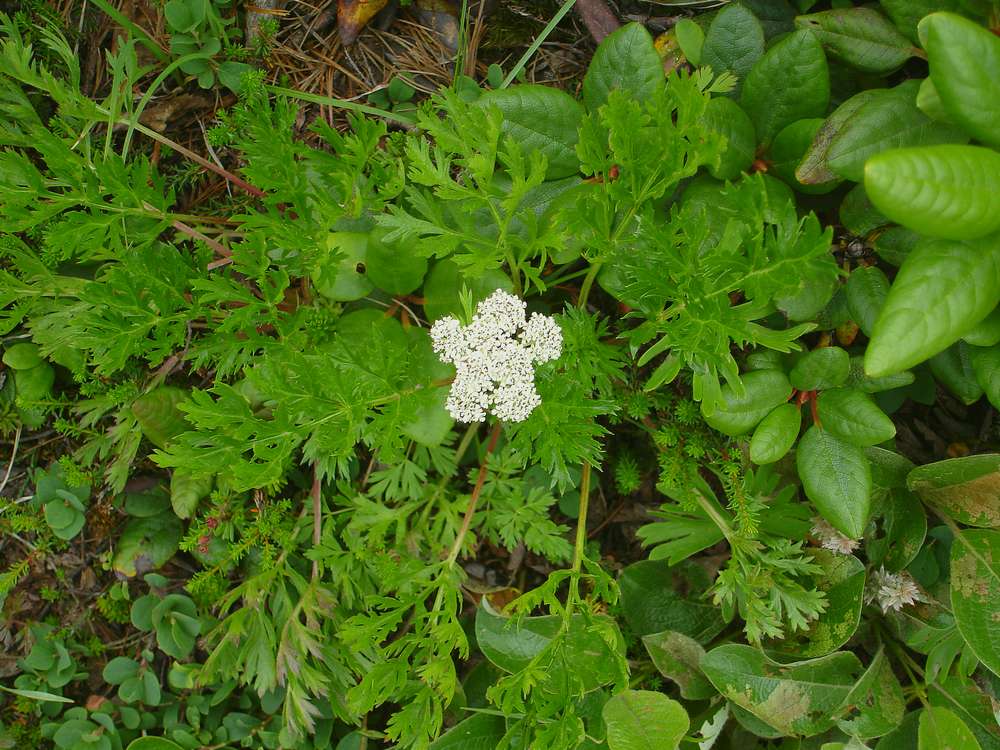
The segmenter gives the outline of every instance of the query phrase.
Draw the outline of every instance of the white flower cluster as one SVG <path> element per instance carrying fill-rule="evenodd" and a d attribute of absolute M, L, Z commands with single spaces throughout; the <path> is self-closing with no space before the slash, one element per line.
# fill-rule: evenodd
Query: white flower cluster
<path fill-rule="evenodd" d="M 472 321 L 468 326 L 462 326 L 456 318 L 450 316 L 436 321 L 429 332 L 434 350 L 443 361 L 455 365 L 457 372 L 446 403 L 447 410 L 456 420 L 467 423 L 484 421 L 488 412 L 503 421 L 517 422 L 525 420 L 541 401 L 534 383 L 534 365 L 557 359 L 562 352 L 562 332 L 553 318 L 536 313 L 526 320 L 524 301 L 498 288 L 491 296 L 479 303 Z"/>
<path fill-rule="evenodd" d="M 882 567 L 872 578 L 866 598 L 869 601 L 877 601 L 883 612 L 887 614 L 890 610 L 899 611 L 905 606 L 926 600 L 913 578 L 905 571 L 898 573 L 888 573 Z"/>
<path fill-rule="evenodd" d="M 850 554 L 859 546 L 859 542 L 848 537 L 837 530 L 827 520 L 815 516 L 811 530 L 812 535 L 818 540 L 823 548 L 844 555 Z"/>

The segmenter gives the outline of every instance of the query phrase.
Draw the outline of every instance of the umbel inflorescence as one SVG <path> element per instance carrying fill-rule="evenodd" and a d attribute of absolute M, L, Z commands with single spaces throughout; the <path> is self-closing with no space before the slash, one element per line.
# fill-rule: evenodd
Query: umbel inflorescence
<path fill-rule="evenodd" d="M 449 316 L 436 321 L 430 332 L 434 350 L 443 361 L 455 365 L 457 372 L 446 403 L 447 410 L 456 420 L 467 423 L 484 421 L 488 412 L 503 421 L 515 422 L 524 421 L 541 401 L 534 382 L 534 365 L 558 359 L 562 350 L 562 332 L 553 318 L 537 313 L 526 319 L 525 302 L 498 288 L 491 296 L 479 303 L 470 325 L 463 326 L 456 318 Z"/>

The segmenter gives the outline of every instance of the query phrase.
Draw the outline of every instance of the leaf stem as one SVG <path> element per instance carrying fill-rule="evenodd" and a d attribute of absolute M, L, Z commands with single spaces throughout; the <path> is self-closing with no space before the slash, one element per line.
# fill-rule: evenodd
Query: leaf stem
<path fill-rule="evenodd" d="M 589 462 L 583 462 L 582 466 L 580 486 L 579 512 L 578 516 L 572 568 L 573 573 L 578 574 L 581 569 L 584 550 L 587 539 L 586 529 L 588 513 L 591 477 L 591 466 Z"/>
<path fill-rule="evenodd" d="M 602 265 L 601 261 L 596 261 L 591 264 L 583 281 L 581 287 L 577 307 L 582 310 L 586 308 L 587 301 L 591 287 Z"/>
<path fill-rule="evenodd" d="M 446 562 L 449 568 L 453 566 L 457 560 L 471 525 L 478 501 L 484 485 L 487 473 L 488 460 L 495 448 L 501 431 L 502 423 L 498 421 L 492 429 L 476 482 L 469 500 L 460 530 L 451 549 Z"/>

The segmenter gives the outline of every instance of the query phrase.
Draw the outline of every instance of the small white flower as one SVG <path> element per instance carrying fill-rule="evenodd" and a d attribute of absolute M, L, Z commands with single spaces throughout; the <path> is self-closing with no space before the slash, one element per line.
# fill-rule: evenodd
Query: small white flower
<path fill-rule="evenodd" d="M 859 542 L 848 537 L 837 530 L 823 518 L 814 517 L 811 532 L 823 548 L 843 555 L 849 555 L 859 546 Z"/>
<path fill-rule="evenodd" d="M 898 573 L 889 573 L 881 568 L 872 578 L 866 598 L 868 602 L 877 601 L 883 612 L 887 614 L 890 610 L 900 611 L 903 607 L 927 600 L 912 577 L 905 571 Z"/>
<path fill-rule="evenodd" d="M 527 321 L 524 301 L 498 288 L 490 297 L 480 302 L 470 324 L 463 327 L 458 320 L 450 316 L 436 321 L 430 331 L 433 348 L 442 361 L 456 365 L 456 375 L 446 403 L 447 410 L 456 420 L 467 423 L 484 421 L 488 412 L 503 421 L 518 422 L 527 418 L 541 400 L 534 383 L 534 365 L 558 359 L 562 350 L 562 332 L 555 320 L 535 312 Z"/>

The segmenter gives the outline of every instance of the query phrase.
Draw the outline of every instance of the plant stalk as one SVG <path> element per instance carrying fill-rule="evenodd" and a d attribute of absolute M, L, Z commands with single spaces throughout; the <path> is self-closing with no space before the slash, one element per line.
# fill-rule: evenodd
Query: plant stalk
<path fill-rule="evenodd" d="M 488 460 L 495 448 L 501 431 L 502 423 L 497 422 L 491 431 L 485 454 L 481 463 L 479 473 L 465 513 L 461 527 L 446 561 L 448 567 L 452 567 L 457 560 L 469 530 L 477 506 L 478 500 L 484 485 L 487 473 Z"/>

